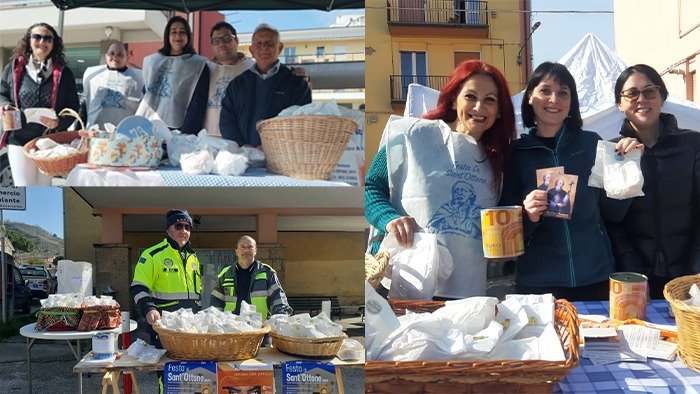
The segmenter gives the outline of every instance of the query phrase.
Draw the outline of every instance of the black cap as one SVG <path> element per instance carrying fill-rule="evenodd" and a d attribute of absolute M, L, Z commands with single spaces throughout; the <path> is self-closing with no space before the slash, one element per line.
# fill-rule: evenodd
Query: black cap
<path fill-rule="evenodd" d="M 192 225 L 192 219 L 186 210 L 171 209 L 173 210 L 168 211 L 166 215 L 166 224 L 167 222 L 166 228 L 168 228 L 172 225 L 176 223 L 184 221 Z"/>

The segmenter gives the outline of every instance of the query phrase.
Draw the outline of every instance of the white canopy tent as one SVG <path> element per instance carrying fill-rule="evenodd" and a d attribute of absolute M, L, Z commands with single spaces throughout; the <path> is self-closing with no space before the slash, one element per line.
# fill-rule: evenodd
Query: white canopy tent
<path fill-rule="evenodd" d="M 623 117 L 617 107 L 614 97 L 614 87 L 616 79 L 627 66 L 617 55 L 594 34 L 588 33 L 558 61 L 567 67 L 576 81 L 581 113 L 584 123 L 584 129 L 597 132 L 603 139 L 611 139 L 618 136 Z M 669 95 L 661 111 L 674 114 L 678 120 L 679 127 L 700 130 L 700 106 L 692 102 Z M 439 91 L 416 84 L 410 84 L 408 90 L 407 100 L 404 116 L 419 116 L 436 106 Z M 520 108 L 524 91 L 512 96 L 516 117 L 516 126 L 520 134 L 523 130 Z"/>
<path fill-rule="evenodd" d="M 619 135 L 619 131 L 624 117 L 617 107 L 614 96 L 614 86 L 617 78 L 627 66 L 617 55 L 594 34 L 588 33 L 557 62 L 566 66 L 576 81 L 581 113 L 584 124 L 584 129 L 597 132 L 603 139 L 611 139 Z M 661 111 L 675 114 L 680 128 L 700 129 L 700 106 L 692 102 L 669 95 Z M 519 132 L 523 132 L 520 107 L 524 95 L 524 91 L 512 97 L 516 114 L 516 123 Z"/>

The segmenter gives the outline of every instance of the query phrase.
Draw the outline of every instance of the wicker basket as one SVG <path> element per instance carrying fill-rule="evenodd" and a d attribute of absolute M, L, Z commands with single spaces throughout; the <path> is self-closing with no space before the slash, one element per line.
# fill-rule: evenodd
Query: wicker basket
<path fill-rule="evenodd" d="M 560 338 L 566 359 L 561 361 L 527 360 L 467 361 L 458 360 L 446 361 L 409 361 L 405 362 L 383 361 L 368 361 L 365 366 L 365 390 L 369 393 L 511 393 L 552 392 L 552 385 L 563 378 L 570 370 L 579 364 L 578 330 L 578 319 L 575 307 L 566 300 L 557 300 L 555 304 L 555 328 Z M 393 309 L 402 314 L 408 309 L 417 312 L 432 311 L 444 305 L 444 302 L 428 301 L 391 301 Z"/>
<path fill-rule="evenodd" d="M 23 150 L 24 154 L 34 162 L 40 172 L 49 176 L 63 176 L 68 174 L 76 165 L 87 162 L 89 150 L 87 144 L 87 138 L 81 137 L 78 131 L 66 131 L 46 135 L 35 138 L 24 145 Z M 30 155 L 31 150 L 36 149 L 36 142 L 42 138 L 48 138 L 60 144 L 67 144 L 76 139 L 81 138 L 80 144 L 78 148 L 78 152 L 62 157 L 34 157 Z M 68 114 L 76 118 L 79 122 L 82 129 L 85 129 L 84 124 L 78 114 L 70 108 L 65 108 L 59 114 L 59 116 Z"/>
<path fill-rule="evenodd" d="M 223 361 L 242 360 L 254 358 L 257 354 L 265 335 L 270 332 L 270 326 L 266 324 L 259 330 L 237 333 L 187 333 L 167 329 L 155 323 L 153 327 L 158 334 L 159 338 L 169 357 L 181 360 L 208 360 Z"/>
<path fill-rule="evenodd" d="M 260 135 L 265 154 L 267 165 L 267 170 L 274 173 L 301 179 L 330 179 L 332 173 L 337 166 L 350 138 L 358 128 L 357 122 L 347 118 L 335 116 L 316 116 L 302 116 L 280 117 L 259 121 L 256 126 Z"/>
<path fill-rule="evenodd" d="M 700 307 L 688 305 L 683 300 L 690 299 L 689 290 L 694 283 L 700 286 L 700 274 L 679 277 L 672 280 L 665 285 L 664 290 L 664 297 L 668 301 L 675 316 L 676 323 L 678 330 L 678 342 L 677 353 L 684 364 L 689 368 L 700 373 Z"/>
<path fill-rule="evenodd" d="M 374 256 L 368 253 L 365 254 L 365 270 L 366 280 L 375 290 L 379 285 L 382 279 L 386 276 L 391 277 L 391 267 L 388 263 L 389 259 L 389 253 L 383 250 L 381 250 Z"/>
<path fill-rule="evenodd" d="M 315 358 L 330 358 L 335 357 L 347 335 L 343 333 L 342 336 L 323 338 L 298 338 L 290 337 L 271 332 L 270 335 L 273 347 L 280 351 L 291 355 Z"/>

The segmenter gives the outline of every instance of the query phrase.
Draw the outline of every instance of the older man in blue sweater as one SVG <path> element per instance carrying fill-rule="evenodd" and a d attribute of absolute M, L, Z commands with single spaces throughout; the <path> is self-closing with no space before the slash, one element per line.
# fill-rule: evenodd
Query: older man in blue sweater
<path fill-rule="evenodd" d="M 284 46 L 280 39 L 279 31 L 266 24 L 262 24 L 257 26 L 253 34 L 250 49 L 252 55 L 256 61 L 255 65 L 231 81 L 221 102 L 221 111 L 219 123 L 221 134 L 224 138 L 237 142 L 239 146 L 253 146 L 263 149 L 260 136 L 256 128 L 256 123 L 261 120 L 275 117 L 282 110 L 293 105 L 304 105 L 311 102 L 311 90 L 307 82 L 301 77 L 293 75 L 291 70 L 280 62 L 279 58 Z"/>

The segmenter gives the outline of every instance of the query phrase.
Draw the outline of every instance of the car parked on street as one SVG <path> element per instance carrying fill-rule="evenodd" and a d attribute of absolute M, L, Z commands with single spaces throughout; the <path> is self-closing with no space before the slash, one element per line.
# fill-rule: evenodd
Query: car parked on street
<path fill-rule="evenodd" d="M 12 263 L 7 262 L 8 284 L 6 289 L 7 295 L 11 294 L 14 286 L 14 298 L 13 303 L 15 311 L 19 311 L 23 314 L 29 314 L 31 311 L 31 304 L 32 296 L 31 291 L 25 281 L 19 269 L 12 264 Z M 0 292 L 0 302 L 3 302 L 2 298 L 2 292 Z"/>
<path fill-rule="evenodd" d="M 29 286 L 33 297 L 42 299 L 47 298 L 49 294 L 55 293 L 56 285 L 53 279 L 44 266 L 21 266 L 19 269 Z"/>

